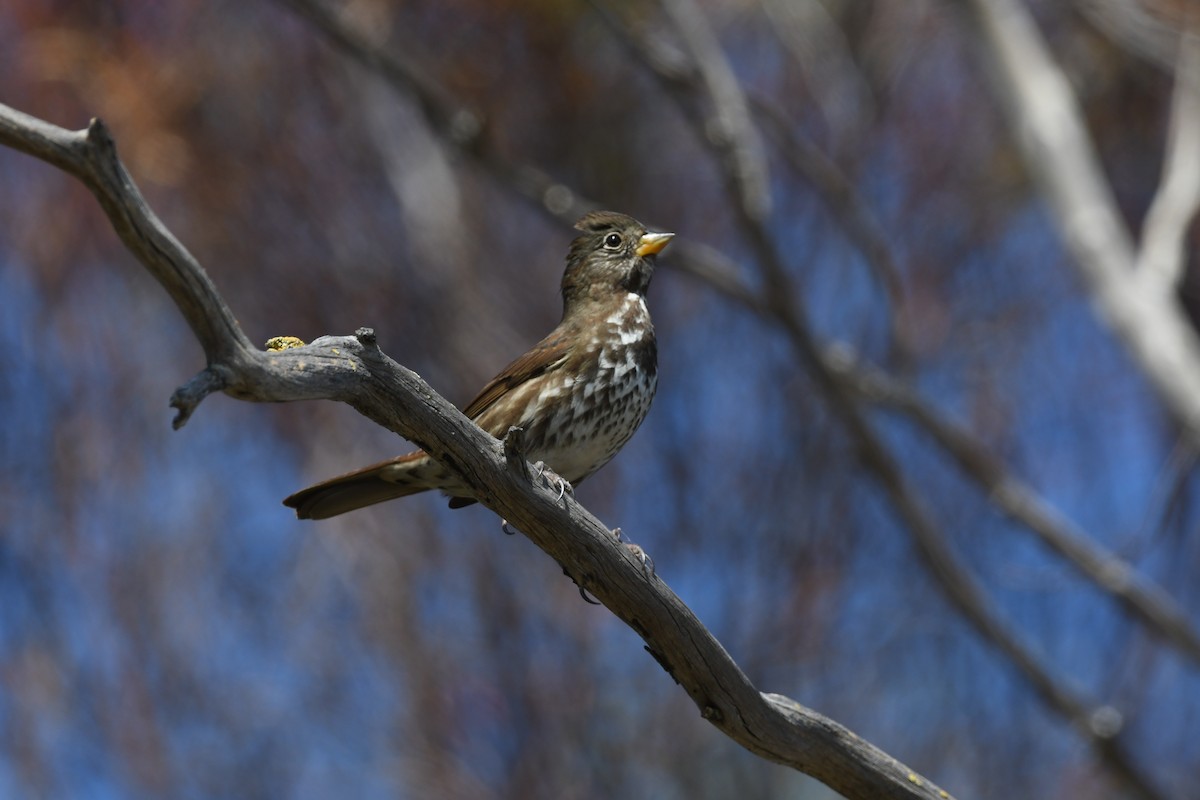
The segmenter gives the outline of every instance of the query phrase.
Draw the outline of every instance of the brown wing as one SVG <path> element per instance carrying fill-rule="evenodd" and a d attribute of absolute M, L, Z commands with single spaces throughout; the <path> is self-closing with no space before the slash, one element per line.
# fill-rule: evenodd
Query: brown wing
<path fill-rule="evenodd" d="M 536 377 L 560 368 L 566 361 L 570 353 L 572 336 L 560 328 L 553 332 L 526 353 L 512 362 L 486 385 L 477 396 L 464 410 L 465 415 L 474 421 L 510 390 Z"/>
<path fill-rule="evenodd" d="M 439 487 L 440 473 L 430 476 L 423 473 L 423 469 L 433 464 L 424 452 L 416 451 L 333 478 L 298 492 L 284 500 L 285 505 L 295 508 L 300 518 L 322 519 L 369 505 Z M 536 377 L 558 369 L 566 362 L 571 350 L 570 343 L 572 337 L 563 329 L 557 329 L 527 352 L 514 361 L 488 383 L 463 412 L 475 420 L 509 391 Z M 451 497 L 450 508 L 458 508 L 477 502 L 468 497 Z"/>

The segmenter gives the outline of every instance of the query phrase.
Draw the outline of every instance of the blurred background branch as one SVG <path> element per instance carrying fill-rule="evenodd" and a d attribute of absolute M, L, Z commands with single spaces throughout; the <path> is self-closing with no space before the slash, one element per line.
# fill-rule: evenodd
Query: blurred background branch
<path fill-rule="evenodd" d="M 1175 289 L 1182 279 L 1185 262 L 1186 233 L 1200 206 L 1200 149 L 1195 145 L 1200 139 L 1200 12 L 1192 12 L 1197 21 L 1194 27 L 1181 33 L 1165 159 L 1160 187 L 1147 213 L 1136 270 L 1154 274 L 1154 280 Z"/>
<path fill-rule="evenodd" d="M 1064 238 L 1102 313 L 1192 438 L 1200 438 L 1200 341 L 1174 297 L 1176 269 L 1163 262 L 1157 242 L 1151 239 L 1151 266 L 1141 271 L 1136 269 L 1137 256 L 1131 235 L 1118 210 L 1114 193 L 1106 180 L 1069 81 L 1052 58 L 1034 20 L 1020 0 L 970 0 L 964 3 L 976 22 L 980 41 L 987 49 L 1009 118 L 1032 174 L 1042 187 Z M 1194 194 L 1187 188 L 1190 165 L 1170 157 L 1160 199 L 1176 204 L 1175 192 Z M 1178 76 L 1177 124 L 1188 125 L 1193 80 L 1186 68 Z M 1180 219 L 1170 227 L 1178 234 L 1195 211 L 1195 203 L 1183 197 Z M 1151 207 L 1147 235 L 1160 236 L 1159 205 Z M 1180 66 L 1190 65 L 1189 47 L 1180 48 Z"/>

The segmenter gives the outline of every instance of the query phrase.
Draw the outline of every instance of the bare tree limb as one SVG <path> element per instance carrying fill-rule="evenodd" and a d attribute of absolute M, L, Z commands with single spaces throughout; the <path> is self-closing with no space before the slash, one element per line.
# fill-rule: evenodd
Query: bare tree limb
<path fill-rule="evenodd" d="M 1175 287 L 1181 282 L 1186 262 L 1184 248 L 1187 232 L 1200 204 L 1200 37 L 1193 31 L 1185 31 L 1181 36 L 1163 174 L 1159 189 L 1148 211 L 1143 230 L 1142 245 L 1136 268 L 1163 285 Z"/>
<path fill-rule="evenodd" d="M 97 198 L 119 236 L 132 252 L 143 254 L 147 268 L 167 291 L 201 344 L 210 365 L 250 348 L 249 341 L 199 265 L 151 211 L 115 153 L 115 146 L 106 126 L 94 119 L 85 131 L 69 132 L 5 106 L 0 106 L 0 139 L 9 146 L 45 161 L 78 178 Z M 237 386 L 225 385 L 232 392 Z"/>
<path fill-rule="evenodd" d="M 219 390 L 248 401 L 278 402 L 302 399 L 329 399 L 344 402 L 387 429 L 413 440 L 472 486 L 480 502 L 522 530 L 531 541 L 558 562 L 572 579 L 636 631 L 659 664 L 688 692 L 706 720 L 752 752 L 815 777 L 848 798 L 949 798 L 947 793 L 837 723 L 779 695 L 760 693 L 717 641 L 663 581 L 651 573 L 592 515 L 569 496 L 562 498 L 547 485 L 532 485 L 527 464 L 474 424 L 414 374 L 379 351 L 373 331 L 361 328 L 353 337 L 324 337 L 306 346 L 271 352 L 257 351 L 249 343 L 199 264 L 151 213 L 122 165 L 102 124 L 95 120 L 86 132 L 66 131 L 0 105 L 0 143 L 38 157 L 80 178 L 93 191 L 129 249 L 176 300 L 194 330 L 203 331 L 209 366 L 179 390 L 172 401 L 186 418 L 205 396 Z M 510 468 L 509 459 L 523 468 Z"/>
<path fill-rule="evenodd" d="M 1136 249 L 1101 169 L 1075 97 L 1065 75 L 1054 61 L 1031 15 L 1019 0 L 958 0 L 969 11 L 990 60 L 1004 106 L 1031 173 L 1045 195 L 1069 251 L 1102 316 L 1136 362 L 1189 438 L 1200 441 L 1200 343 L 1173 294 L 1173 285 L 1164 283 L 1156 272 L 1135 270 Z"/>

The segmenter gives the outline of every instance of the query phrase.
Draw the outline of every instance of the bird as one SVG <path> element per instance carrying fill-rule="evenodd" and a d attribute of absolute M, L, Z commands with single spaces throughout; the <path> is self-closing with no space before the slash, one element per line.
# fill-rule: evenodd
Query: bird
<path fill-rule="evenodd" d="M 593 211 L 580 218 L 574 227 L 581 232 L 569 247 L 561 287 L 564 315 L 553 331 L 497 374 L 464 409 L 464 413 L 489 434 L 501 439 L 514 425 L 522 429 L 525 455 L 562 480 L 561 488 L 572 488 L 607 464 L 634 434 L 647 415 L 657 389 L 657 343 L 645 297 L 655 270 L 656 256 L 672 241 L 673 233 L 652 232 L 632 217 L 612 211 Z M 469 485 L 419 449 L 321 482 L 293 494 L 282 501 L 302 519 L 324 519 L 375 504 L 430 490 L 439 490 L 449 497 L 450 508 L 460 508 L 476 502 Z"/>

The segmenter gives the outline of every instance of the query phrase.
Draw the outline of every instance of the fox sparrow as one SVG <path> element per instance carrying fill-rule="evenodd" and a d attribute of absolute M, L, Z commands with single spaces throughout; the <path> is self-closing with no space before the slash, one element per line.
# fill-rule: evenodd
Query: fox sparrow
<path fill-rule="evenodd" d="M 654 272 L 654 257 L 671 241 L 672 233 L 651 233 L 633 218 L 614 212 L 590 212 L 574 226 L 583 233 L 571 243 L 562 284 L 564 311 L 562 321 L 548 336 L 494 377 L 463 412 L 491 435 L 502 438 L 512 425 L 524 428 L 524 448 L 530 460 L 540 461 L 568 483 L 577 484 L 606 464 L 631 437 L 648 413 L 657 386 L 656 341 L 644 297 Z M 334 478 L 295 493 L 283 501 L 302 518 L 323 519 L 384 501 L 434 489 L 449 494 L 452 509 L 474 503 L 470 487 L 423 452 L 417 451 Z"/>

